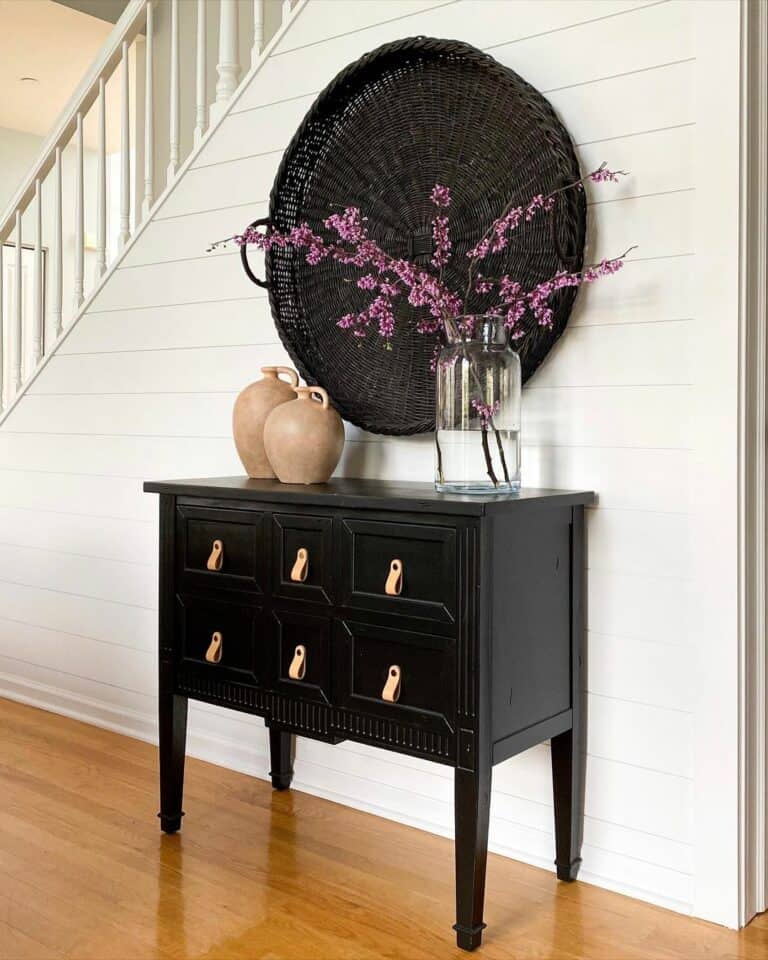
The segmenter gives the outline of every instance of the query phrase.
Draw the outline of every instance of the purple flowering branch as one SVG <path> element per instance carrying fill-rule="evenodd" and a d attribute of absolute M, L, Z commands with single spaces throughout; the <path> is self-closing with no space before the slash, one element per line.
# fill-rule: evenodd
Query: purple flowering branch
<path fill-rule="evenodd" d="M 511 235 L 522 222 L 529 222 L 541 212 L 550 213 L 554 208 L 558 195 L 572 189 L 583 189 L 583 184 L 588 181 L 597 183 L 608 182 L 618 182 L 620 177 L 628 174 L 624 171 L 611 171 L 605 162 L 585 176 L 561 187 L 547 195 L 537 194 L 525 206 L 515 205 L 514 200 L 510 202 L 500 215 L 488 228 L 476 245 L 467 252 L 470 263 L 468 270 L 468 281 L 464 299 L 464 313 L 473 288 L 473 275 L 478 262 L 492 253 L 500 252 L 508 246 Z"/>
<path fill-rule="evenodd" d="M 396 329 L 396 310 L 398 302 L 404 300 L 412 307 L 427 310 L 415 320 L 417 333 L 434 334 L 447 327 L 466 310 L 470 293 L 496 294 L 497 303 L 486 310 L 488 314 L 502 318 L 513 340 L 525 335 L 521 323 L 527 312 L 542 326 L 552 326 L 554 316 L 551 301 L 554 294 L 567 287 L 576 287 L 614 273 L 621 268 L 629 250 L 619 257 L 601 261 L 578 273 L 563 270 L 527 291 L 512 277 L 489 278 L 475 272 L 478 263 L 488 255 L 505 249 L 518 226 L 554 209 L 557 196 L 568 189 L 583 189 L 584 182 L 617 182 L 626 172 L 610 170 L 605 163 L 584 177 L 546 195 L 538 194 L 525 205 L 509 204 L 467 254 L 469 260 L 467 289 L 463 300 L 443 282 L 443 272 L 453 253 L 447 211 L 451 204 L 451 188 L 436 183 L 429 196 L 436 210 L 431 223 L 433 246 L 431 266 L 440 273 L 437 277 L 410 261 L 392 257 L 369 237 L 366 218 L 357 207 L 349 207 L 326 218 L 323 225 L 338 238 L 330 240 L 317 234 L 305 222 L 284 233 L 272 228 L 264 232 L 254 227 L 233 238 L 239 245 L 250 244 L 263 251 L 289 247 L 303 251 L 307 264 L 316 265 L 329 258 L 366 271 L 354 281 L 358 288 L 370 294 L 372 299 L 360 312 L 344 314 L 336 324 L 357 337 L 364 337 L 373 325 L 388 347 Z M 466 321 L 458 326 L 461 336 L 471 334 Z"/>

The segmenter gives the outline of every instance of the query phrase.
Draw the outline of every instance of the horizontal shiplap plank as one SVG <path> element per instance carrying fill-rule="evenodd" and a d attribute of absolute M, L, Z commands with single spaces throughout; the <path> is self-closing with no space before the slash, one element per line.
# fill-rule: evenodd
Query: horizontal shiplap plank
<path fill-rule="evenodd" d="M 36 510 L 11 509 L 0 507 L 0 539 L 4 544 L 61 551 L 64 562 L 73 562 L 68 554 L 119 561 L 129 564 L 140 564 L 155 569 L 159 550 L 157 525 L 136 521 L 68 514 L 48 510 L 42 505 Z"/>
<path fill-rule="evenodd" d="M 282 159 L 282 150 L 277 150 L 272 153 L 247 157 L 213 165 L 191 168 L 157 213 L 157 219 L 175 218 L 193 213 L 241 205 L 244 213 L 241 229 L 255 217 L 249 218 L 247 214 L 268 198 L 272 183 Z"/>
<path fill-rule="evenodd" d="M 145 309 L 129 308 L 101 313 L 87 313 L 58 351 L 58 355 L 233 345 L 245 345 L 259 343 L 280 343 L 273 324 L 268 301 L 265 297 L 249 298 L 175 305 Z"/>
<path fill-rule="evenodd" d="M 691 189 L 674 193 L 613 199 L 607 196 L 604 201 L 592 205 L 589 211 L 586 262 L 592 262 L 621 255 L 630 247 L 636 247 L 630 256 L 644 259 L 676 257 L 696 251 L 693 228 L 695 194 Z M 604 278 L 597 283 L 607 283 L 611 278 Z"/>
<path fill-rule="evenodd" d="M 63 652 L 68 665 L 62 669 L 72 670 L 91 658 L 85 647 L 85 640 L 99 641 L 99 645 L 112 649 L 122 646 L 135 656 L 141 651 L 152 652 L 156 646 L 157 616 L 155 610 L 0 581 L 0 610 L 2 614 L 0 631 L 6 637 L 5 654 L 13 655 L 13 627 L 9 626 L 10 622 L 38 627 L 55 635 L 59 633 L 77 635 L 84 641 L 69 645 Z"/>
<path fill-rule="evenodd" d="M 590 570 L 604 571 L 649 577 L 666 577 L 679 578 L 681 591 L 685 589 L 684 579 L 690 575 L 690 519 L 685 515 L 637 511 L 590 509 L 588 513 L 588 563 Z"/>
<path fill-rule="evenodd" d="M 57 713 L 57 707 L 65 704 L 71 709 L 81 713 L 84 721 L 99 724 L 106 714 L 118 726 L 126 726 L 129 734 L 133 732 L 132 722 L 139 717 L 147 719 L 154 727 L 157 710 L 156 691 L 151 693 L 129 690 L 122 686 L 88 679 L 45 665 L 27 662 L 17 657 L 0 656 L 0 695 L 15 698 L 14 694 L 32 695 L 41 706 Z M 40 636 L 39 628 L 22 627 L 25 637 L 33 638 Z"/>
<path fill-rule="evenodd" d="M 694 17 L 696 8 L 685 0 L 670 0 L 629 11 L 619 16 L 605 17 L 573 26 L 565 36 L 542 32 L 524 39 L 507 43 L 500 36 L 493 40 L 489 52 L 504 65 L 512 68 L 538 89 L 546 92 L 599 80 L 695 57 Z M 584 55 L 585 45 L 589 46 L 589 56 Z M 626 42 L 631 34 L 632 43 Z"/>
<path fill-rule="evenodd" d="M 319 14 L 310 6 L 297 13 L 289 31 L 285 34 L 275 51 L 280 52 L 310 45 L 314 46 L 338 34 L 356 31 L 379 25 L 382 21 L 399 17 L 408 17 L 420 12 L 434 8 L 444 9 L 457 0 L 388 0 L 384 9 L 380 4 L 362 3 L 351 3 L 347 0 L 323 0 Z"/>
<path fill-rule="evenodd" d="M 627 323 L 655 323 L 663 320 L 691 318 L 695 284 L 695 256 L 689 255 L 663 259 L 646 260 L 629 258 L 619 272 L 602 281 L 586 285 L 580 290 L 568 326 L 609 325 Z M 607 246 L 602 251 L 608 256 L 617 252 L 617 245 Z M 600 253 L 596 251 L 589 259 L 600 259 Z M 640 256 L 638 250 L 633 256 Z"/>
<path fill-rule="evenodd" d="M 587 709 L 589 719 L 587 752 L 590 756 L 616 761 L 682 777 L 693 778 L 693 716 L 686 712 L 599 695 L 589 695 Z"/>
<path fill-rule="evenodd" d="M 71 595 L 92 598 L 156 610 L 158 589 L 156 572 L 152 565 L 128 564 L 106 559 L 70 555 L 65 552 L 63 543 L 53 550 L 0 543 L 0 578 L 7 583 L 15 583 Z"/>
<path fill-rule="evenodd" d="M 79 395 L 50 397 L 30 393 L 14 411 L 7 424 L 16 432 L 97 434 L 108 436 L 128 436 L 231 437 L 231 416 L 235 395 L 195 394 L 118 395 L 113 396 Z"/>
<path fill-rule="evenodd" d="M 523 421 L 522 471 L 525 485 L 543 488 L 587 489 L 596 491 L 603 507 L 685 513 L 690 509 L 689 490 L 690 451 L 623 447 L 537 446 L 527 443 L 527 424 Z M 642 483 L 637 482 L 638 477 L 644 478 Z"/>
<path fill-rule="evenodd" d="M 252 205 L 248 204 L 222 208 L 165 220 L 152 219 L 142 234 L 140 240 L 131 248 L 121 264 L 121 269 L 147 264 L 176 261 L 205 255 L 209 257 L 225 256 L 239 251 L 233 240 L 209 251 L 211 245 L 240 234 L 252 221 L 265 217 L 268 211 L 267 202 Z M 217 136 L 209 142 L 218 143 Z"/>
<path fill-rule="evenodd" d="M 523 393 L 523 421 L 526 425 L 526 440 L 529 445 L 573 445 L 686 449 L 690 441 L 687 428 L 692 389 L 686 386 L 566 387 L 538 387 L 535 375 Z"/>
<path fill-rule="evenodd" d="M 156 504 L 152 503 L 151 498 L 141 495 L 141 484 L 140 480 L 119 477 L 79 475 L 75 473 L 33 472 L 0 469 L 0 507 L 33 510 L 42 505 L 63 513 L 142 521 L 153 525 L 156 521 Z"/>
<path fill-rule="evenodd" d="M 585 812 L 588 816 L 637 830 L 687 843 L 692 843 L 692 802 L 693 782 L 689 779 L 630 765 L 588 756 L 586 785 Z"/>
<path fill-rule="evenodd" d="M 234 251 L 225 256 L 207 256 L 202 248 L 198 258 L 176 262 L 171 266 L 161 263 L 117 270 L 93 301 L 91 312 L 130 308 L 135 309 L 160 307 L 170 304 L 197 303 L 201 302 L 263 297 L 265 292 L 251 283 L 243 271 L 239 255 Z"/>
<path fill-rule="evenodd" d="M 69 634 L 37 625 L 0 618 L 0 662 L 16 660 L 60 673 L 64 677 L 75 676 L 107 686 L 147 695 L 156 691 L 156 653 L 113 643 L 105 643 L 76 634 Z"/>
<path fill-rule="evenodd" d="M 582 852 L 582 877 L 586 880 L 630 896 L 646 899 L 686 913 L 691 912 L 694 896 L 694 876 L 660 867 L 643 858 L 633 858 L 622 853 L 616 854 L 592 847 L 585 840 Z"/>
<path fill-rule="evenodd" d="M 627 173 L 616 183 L 587 183 L 586 188 L 591 202 L 685 190 L 695 186 L 695 128 L 693 124 L 643 132 L 610 140 L 606 142 L 589 143 L 577 148 L 580 164 L 585 175 L 606 162 L 611 169 Z M 665 162 L 660 164 L 657 157 L 664 155 Z"/>
<path fill-rule="evenodd" d="M 283 347 L 275 344 L 258 345 L 220 346 L 196 349 L 145 351 L 134 353 L 115 353 L 54 357 L 45 372 L 32 387 L 30 393 L 36 395 L 52 393 L 74 394 L 79 393 L 129 393 L 133 394 L 162 393 L 221 392 L 236 393 L 254 379 L 258 379 L 261 366 L 271 363 L 291 364 Z"/>
<path fill-rule="evenodd" d="M 632 830 L 636 830 L 686 843 L 691 842 L 690 802 L 692 785 L 689 779 L 603 758 L 588 756 L 585 807 L 586 816 Z M 540 745 L 494 767 L 493 776 L 494 788 L 499 791 L 539 803 L 551 803 L 551 771 L 549 749 Z"/>
<path fill-rule="evenodd" d="M 242 468 L 231 438 L 124 437 L 50 434 L 43 440 L 35 434 L 0 432 L 0 463 L 6 469 L 66 473 L 134 478 L 138 480 L 176 476 L 203 476 L 212 472 L 218 475 L 233 475 L 241 472 Z"/>
<path fill-rule="evenodd" d="M 550 92 L 546 96 L 578 145 L 606 140 L 648 131 L 694 123 L 696 119 L 695 98 L 695 61 L 683 61 Z"/>
<path fill-rule="evenodd" d="M 193 162 L 192 167 L 198 168 L 249 156 L 255 156 L 285 149 L 312 105 L 315 98 L 314 93 L 266 104 L 243 112 L 229 113 L 217 131 L 216 137 L 212 138 Z"/>
<path fill-rule="evenodd" d="M 619 573 L 605 573 L 599 567 L 591 569 L 588 581 L 588 625 L 590 630 L 601 634 L 655 642 L 661 644 L 683 645 L 688 635 L 689 596 L 685 587 L 672 577 Z M 609 525 L 613 514 L 606 517 Z M 595 557 L 595 567 L 600 559 Z"/>
<path fill-rule="evenodd" d="M 549 25 L 543 29 L 535 4 L 527 4 L 519 16 L 498 18 L 498 4 L 485 2 L 485 17 L 470 11 L 470 4 L 458 4 L 402 18 L 329 39 L 309 50 L 277 51 L 260 71 L 260 83 L 254 83 L 238 100 L 236 110 L 243 110 L 279 99 L 317 92 L 332 80 L 342 65 L 351 62 L 382 43 L 416 35 L 459 36 L 464 42 L 489 50 L 500 61 L 518 71 L 523 77 L 544 90 L 587 81 L 630 70 L 641 69 L 689 56 L 690 44 L 676 33 L 671 37 L 664 36 L 667 22 L 674 20 L 677 28 L 686 16 L 685 4 L 676 4 L 680 10 L 657 13 L 654 6 L 636 4 L 615 17 L 606 16 L 618 10 L 610 4 L 582 3 L 578 1 L 546 14 Z M 607 50 L 590 40 L 593 36 L 610 38 L 606 43 L 615 43 L 615 36 L 624 37 L 632 30 L 634 42 L 630 45 L 620 41 L 618 51 Z M 590 56 L 575 62 L 575 56 L 585 43 L 590 45 Z M 573 45 L 574 55 L 560 57 L 566 43 Z M 627 66 L 617 68 L 617 59 L 623 52 Z M 532 51 L 526 58 L 525 47 Z"/>
<path fill-rule="evenodd" d="M 691 677 L 693 653 L 688 644 L 671 644 L 637 639 L 633 637 L 604 635 L 590 630 L 587 643 L 588 689 L 595 694 L 615 697 L 647 704 L 681 710 L 693 710 L 693 694 Z"/>
<path fill-rule="evenodd" d="M 566 330 L 536 376 L 537 388 L 556 386 L 562 387 L 626 385 L 631 384 L 686 384 L 691 380 L 688 367 L 690 324 L 686 321 L 672 321 L 653 324 L 599 326 L 576 326 Z"/>

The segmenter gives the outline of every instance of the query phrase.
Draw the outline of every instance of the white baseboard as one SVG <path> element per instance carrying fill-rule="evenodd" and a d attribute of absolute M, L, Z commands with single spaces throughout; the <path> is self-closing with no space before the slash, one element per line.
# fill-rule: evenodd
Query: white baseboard
<path fill-rule="evenodd" d="M 0 696 L 153 744 L 157 743 L 156 717 L 112 705 L 27 679 L 0 673 Z M 297 760 L 293 789 L 453 840 L 453 827 L 447 827 L 440 816 L 440 803 L 420 795 L 418 805 L 421 815 L 416 816 L 371 800 L 358 792 L 342 792 L 334 788 L 337 779 L 330 768 L 305 758 Z M 199 724 L 192 724 L 188 736 L 187 752 L 189 756 L 269 781 L 269 763 L 265 737 L 245 742 L 199 730 Z M 684 914 L 692 914 L 692 905 L 582 869 L 579 876 L 581 881 Z M 554 873 L 553 861 L 517 847 L 491 842 L 489 849 L 495 853 Z M 328 786 L 318 782 L 328 780 Z"/>

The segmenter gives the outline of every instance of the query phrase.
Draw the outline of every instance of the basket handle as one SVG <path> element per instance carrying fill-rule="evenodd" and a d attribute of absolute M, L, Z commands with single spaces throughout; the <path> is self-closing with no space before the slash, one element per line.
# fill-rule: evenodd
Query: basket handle
<path fill-rule="evenodd" d="M 241 262 L 244 270 L 249 279 L 255 284 L 260 287 L 267 289 L 269 288 L 268 283 L 255 276 L 250 267 L 247 254 L 247 244 L 243 243 L 240 247 L 240 252 Z M 247 229 L 252 229 L 261 226 L 267 226 L 270 222 L 269 218 L 262 218 L 252 222 Z"/>

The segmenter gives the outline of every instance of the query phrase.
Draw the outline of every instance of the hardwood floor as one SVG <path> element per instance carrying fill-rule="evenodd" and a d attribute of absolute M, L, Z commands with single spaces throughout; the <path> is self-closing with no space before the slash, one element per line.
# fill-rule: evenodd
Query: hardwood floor
<path fill-rule="evenodd" d="M 150 745 L 8 701 L 0 700 L 0 959 L 155 960 L 198 958 L 208 960 L 356 960 L 467 957 L 453 945 L 453 851 L 451 842 L 298 792 L 274 793 L 268 783 L 197 761 L 188 761 L 185 827 L 180 835 L 162 838 L 157 821 L 156 749 Z M 768 956 L 768 915 L 738 934 L 583 884 L 559 885 L 553 874 L 496 856 L 489 857 L 486 941 L 476 956 L 488 958 L 603 958 L 607 960 L 712 960 L 716 958 L 763 960 Z"/>

